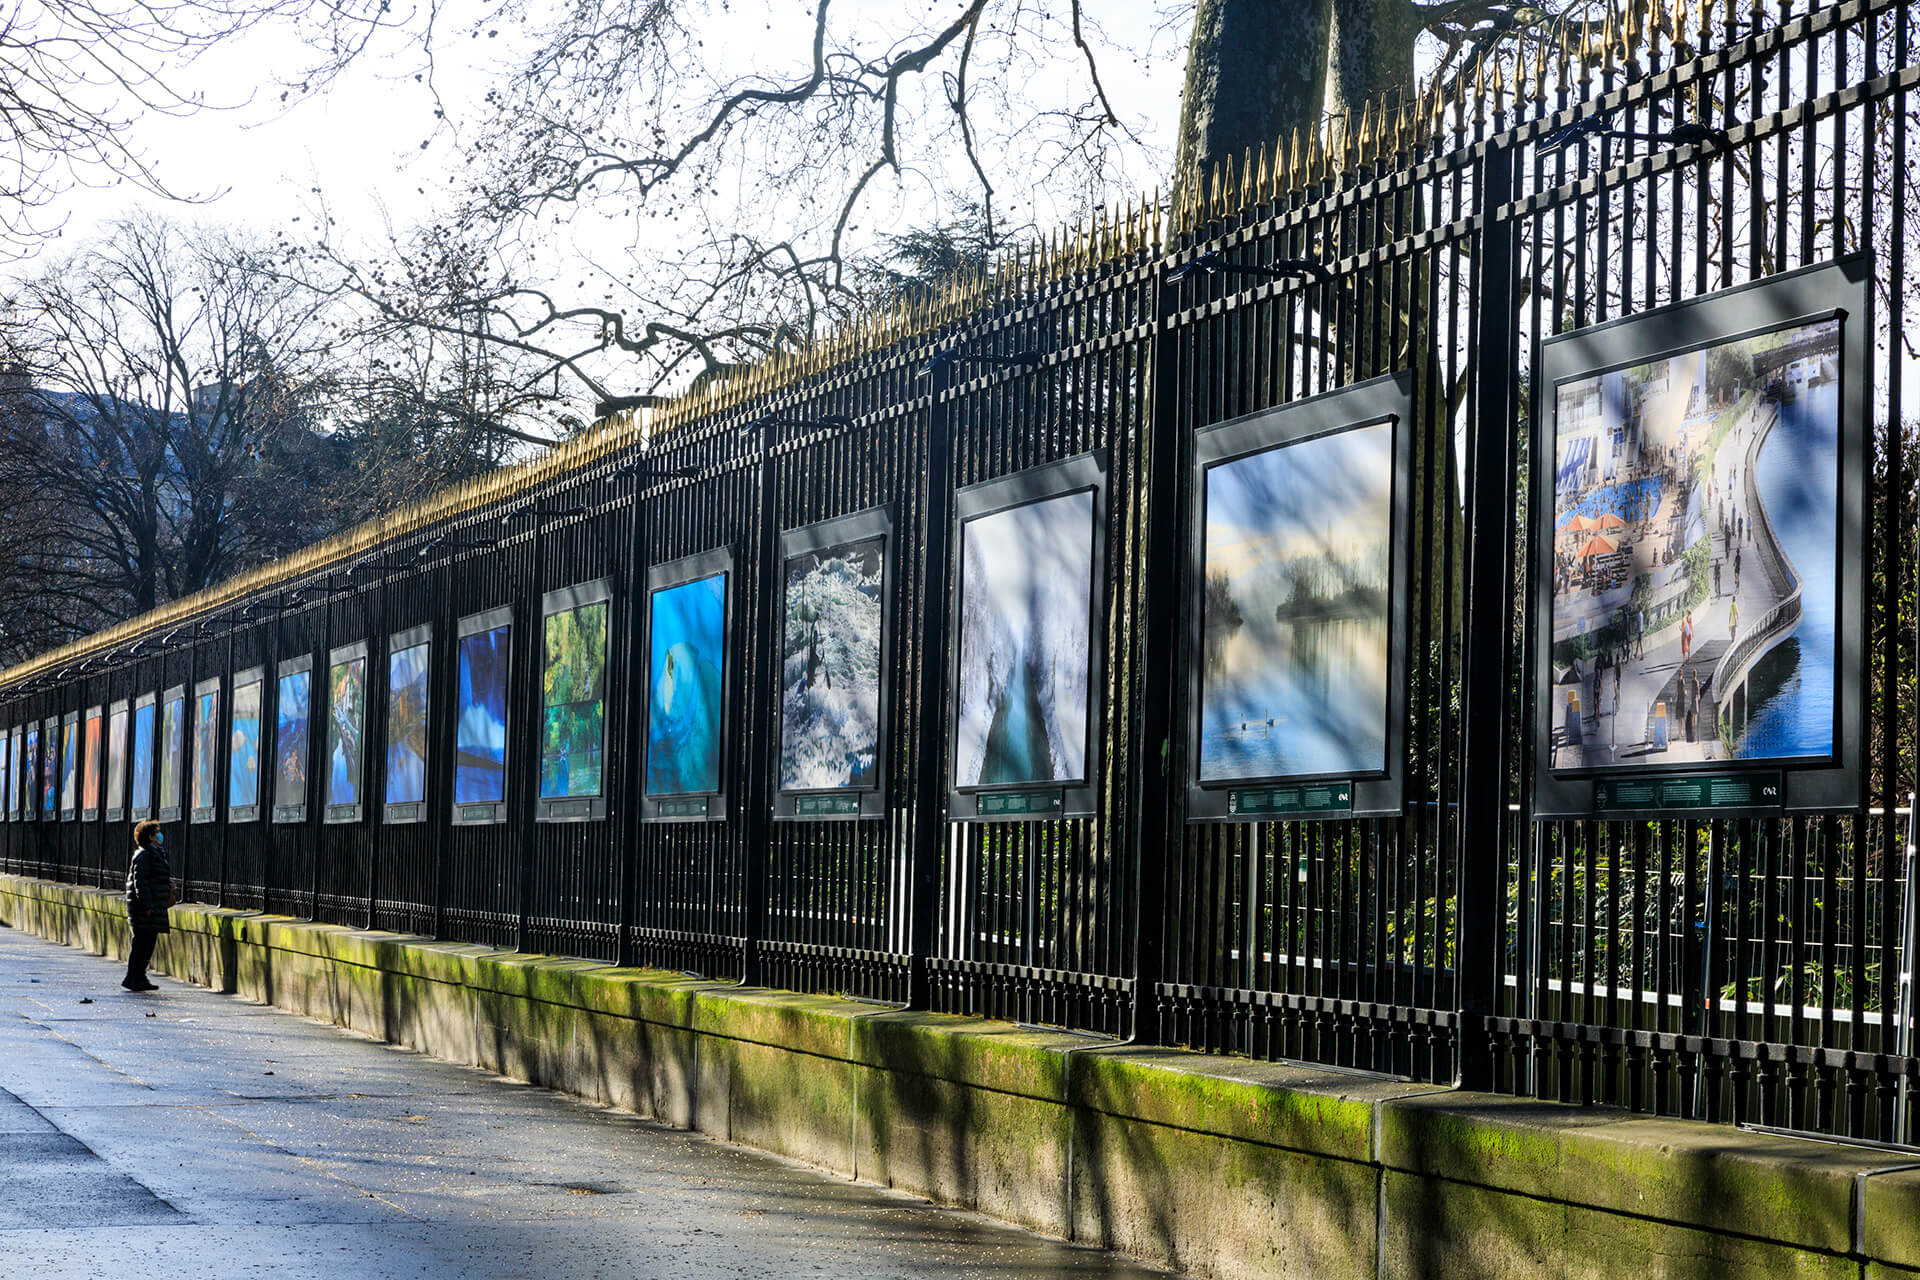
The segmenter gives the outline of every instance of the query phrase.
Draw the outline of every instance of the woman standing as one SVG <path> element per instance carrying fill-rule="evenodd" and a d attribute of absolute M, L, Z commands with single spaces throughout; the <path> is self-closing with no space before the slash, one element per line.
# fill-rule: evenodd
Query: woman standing
<path fill-rule="evenodd" d="M 174 901 L 169 864 L 162 850 L 163 838 L 159 822 L 148 820 L 136 824 L 134 831 L 135 845 L 126 881 L 126 896 L 132 939 L 126 975 L 121 985 L 132 992 L 157 990 L 157 985 L 150 982 L 146 972 L 159 935 L 169 931 L 168 910 Z"/>

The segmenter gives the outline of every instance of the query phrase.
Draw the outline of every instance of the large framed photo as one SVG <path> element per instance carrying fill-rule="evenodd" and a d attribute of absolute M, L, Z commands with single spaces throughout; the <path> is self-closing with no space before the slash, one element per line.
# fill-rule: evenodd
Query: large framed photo
<path fill-rule="evenodd" d="M 153 817 L 157 734 L 157 695 L 150 692 L 136 696 L 133 704 L 129 769 L 128 820 L 145 820 Z"/>
<path fill-rule="evenodd" d="M 331 650 L 327 676 L 327 719 L 323 822 L 335 824 L 359 822 L 364 815 L 366 690 L 368 657 L 368 642 L 361 641 Z"/>
<path fill-rule="evenodd" d="M 59 781 L 61 821 L 72 821 L 77 817 L 79 796 L 79 712 L 68 712 L 61 723 Z"/>
<path fill-rule="evenodd" d="M 182 802 L 184 787 L 186 730 L 186 690 L 183 684 L 166 689 L 160 703 L 158 753 L 158 820 L 164 822 L 178 821 L 182 815 Z"/>
<path fill-rule="evenodd" d="M 23 820 L 36 821 L 41 818 L 42 772 L 42 760 L 45 754 L 41 749 L 42 741 L 41 721 L 29 722 L 25 732 L 21 777 L 21 807 Z"/>
<path fill-rule="evenodd" d="M 103 819 L 110 822 L 121 821 L 126 815 L 129 714 L 129 702 L 121 698 L 108 706 L 105 753 L 104 806 Z"/>
<path fill-rule="evenodd" d="M 1090 453 L 962 489 L 955 494 L 955 618 L 953 633 L 949 817 L 956 821 L 1025 821 L 1091 815 L 1097 810 L 1095 787 L 1100 767 L 1099 701 L 1104 669 L 1106 459 L 1104 453 Z"/>
<path fill-rule="evenodd" d="M 457 624 L 454 789 L 451 820 L 457 825 L 504 822 L 507 805 L 507 755 L 513 609 L 505 607 L 462 618 Z"/>
<path fill-rule="evenodd" d="M 542 601 L 542 711 L 537 821 L 601 821 L 608 811 L 605 790 L 607 679 L 612 597 L 610 581 L 603 579 L 544 594 Z"/>
<path fill-rule="evenodd" d="M 425 821 L 427 811 L 428 725 L 432 629 L 429 624 L 391 635 L 388 650 L 388 683 L 385 788 L 383 818 L 388 824 Z"/>
<path fill-rule="evenodd" d="M 1412 486 L 1412 380 L 1401 373 L 1206 428 L 1196 434 L 1188 612 L 1188 820 L 1247 821 L 1400 813 L 1404 778 L 1408 553 Z"/>
<path fill-rule="evenodd" d="M 878 508 L 788 531 L 781 535 L 781 621 L 780 732 L 774 818 L 813 820 L 880 818 L 885 812 L 885 736 L 888 714 L 893 539 L 890 511 Z"/>
<path fill-rule="evenodd" d="M 190 784 L 190 822 L 207 823 L 216 820 L 221 739 L 220 726 L 220 679 L 214 676 L 195 685 L 192 731 L 192 766 Z"/>
<path fill-rule="evenodd" d="M 231 823 L 255 822 L 260 815 L 263 708 L 265 667 L 253 667 L 234 676 L 228 738 L 228 797 L 227 820 Z"/>
<path fill-rule="evenodd" d="M 13 731 L 0 726 L 0 817 L 9 823 L 15 819 L 14 784 L 17 748 Z"/>
<path fill-rule="evenodd" d="M 102 752 L 104 744 L 104 708 L 98 704 L 87 709 L 83 719 L 81 770 L 81 821 L 86 822 L 98 821 L 101 809 L 101 784 Z"/>
<path fill-rule="evenodd" d="M 1550 340 L 1540 346 L 1533 497 L 1534 812 L 1541 817 L 1816 811 L 1852 808 L 1862 798 L 1865 487 L 1871 263 L 1865 257 L 1803 270 Z"/>
<path fill-rule="evenodd" d="M 732 612 L 733 556 L 730 549 L 719 548 L 650 567 L 647 578 L 646 643 L 647 664 L 646 729 L 643 775 L 642 818 L 648 821 L 719 821 L 728 815 L 725 787 L 726 714 L 730 705 L 731 675 L 727 651 Z"/>
<path fill-rule="evenodd" d="M 306 821 L 309 795 L 312 676 L 313 658 L 308 654 L 278 663 L 276 678 L 272 819 L 273 823 L 298 823 Z"/>

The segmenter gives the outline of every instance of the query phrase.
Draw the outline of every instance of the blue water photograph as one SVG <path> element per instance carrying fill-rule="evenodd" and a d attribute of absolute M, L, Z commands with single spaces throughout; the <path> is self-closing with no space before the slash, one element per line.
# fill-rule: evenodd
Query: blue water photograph
<path fill-rule="evenodd" d="M 278 679 L 276 705 L 274 802 L 278 807 L 303 805 L 307 796 L 311 671 L 301 671 L 283 675 Z"/>
<path fill-rule="evenodd" d="M 716 792 L 720 786 L 727 577 L 724 573 L 653 591 L 650 604 L 648 717 L 645 791 L 650 795 Z"/>
<path fill-rule="evenodd" d="M 504 626 L 467 634 L 459 639 L 458 656 L 454 799 L 459 804 L 502 803 L 505 799 L 505 768 L 510 627 Z"/>
<path fill-rule="evenodd" d="M 364 658 L 355 658 L 330 667 L 329 680 L 326 804 L 330 806 L 356 804 L 360 799 L 364 742 L 365 680 L 366 662 Z"/>
<path fill-rule="evenodd" d="M 124 708 L 112 713 L 108 718 L 106 746 L 105 808 L 116 811 L 124 809 L 126 794 L 126 756 L 128 721 L 128 712 Z"/>
<path fill-rule="evenodd" d="M 1211 467 L 1206 471 L 1199 775 L 1206 782 L 1380 772 L 1386 767 L 1386 742 L 1394 424 L 1378 423 L 1282 445 Z"/>
<path fill-rule="evenodd" d="M 229 805 L 233 807 L 254 806 L 259 800 L 262 683 L 252 682 L 234 688 L 229 745 Z"/>
<path fill-rule="evenodd" d="M 1607 767 L 1745 760 L 1830 758 L 1834 751 L 1839 503 L 1841 321 L 1824 318 L 1559 384 L 1553 399 L 1555 471 L 1551 614 L 1552 666 L 1542 725 L 1555 767 Z"/>
<path fill-rule="evenodd" d="M 977 517 L 966 522 L 963 533 L 955 782 L 961 787 L 1081 780 L 1086 772 L 1091 666 L 1094 524 L 1091 491 L 1064 495 Z"/>
<path fill-rule="evenodd" d="M 806 553 L 786 561 L 781 696 L 780 786 L 787 790 L 808 790 L 872 786 L 876 781 L 880 725 L 882 596 L 885 540 L 878 537 Z"/>
<path fill-rule="evenodd" d="M 132 721 L 129 810 L 134 812 L 148 811 L 153 803 L 155 748 L 156 708 L 150 701 L 135 708 Z"/>
<path fill-rule="evenodd" d="M 422 803 L 426 796 L 428 685 L 430 646 L 422 643 L 390 653 L 386 755 L 386 804 Z"/>

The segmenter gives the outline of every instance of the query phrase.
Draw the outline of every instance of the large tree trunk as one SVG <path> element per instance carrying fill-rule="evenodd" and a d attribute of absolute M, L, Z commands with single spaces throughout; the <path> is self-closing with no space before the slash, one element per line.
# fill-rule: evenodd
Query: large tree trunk
<path fill-rule="evenodd" d="M 1349 120 L 1357 121 L 1361 109 L 1369 102 L 1394 91 L 1410 94 L 1415 87 L 1414 46 L 1420 25 L 1411 0 L 1334 0 L 1326 47 L 1325 107 L 1332 129 L 1335 155 L 1339 154 Z"/>
<path fill-rule="evenodd" d="M 1207 181 L 1215 167 L 1239 162 L 1242 155 L 1320 122 L 1326 94 L 1326 49 L 1334 0 L 1198 0 L 1182 97 L 1174 185 L 1177 193 Z"/>

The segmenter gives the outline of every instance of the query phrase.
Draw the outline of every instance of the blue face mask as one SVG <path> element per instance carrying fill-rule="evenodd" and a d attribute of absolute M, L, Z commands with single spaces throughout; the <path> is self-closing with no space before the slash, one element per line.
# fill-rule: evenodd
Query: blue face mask
<path fill-rule="evenodd" d="M 155 832 L 153 839 L 154 846 L 159 847 L 163 845 L 165 841 L 164 832 Z"/>

